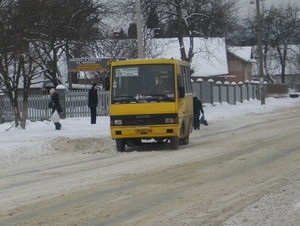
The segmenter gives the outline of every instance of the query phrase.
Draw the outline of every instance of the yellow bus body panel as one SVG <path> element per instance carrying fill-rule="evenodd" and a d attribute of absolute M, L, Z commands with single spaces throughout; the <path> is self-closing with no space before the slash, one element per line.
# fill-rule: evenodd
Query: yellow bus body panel
<path fill-rule="evenodd" d="M 177 113 L 177 110 L 176 103 L 172 102 L 168 103 L 149 103 L 129 104 L 112 104 L 110 107 L 110 114 L 111 116 L 116 115 L 131 115 L 152 114 L 156 114 L 173 113 Z"/>
<path fill-rule="evenodd" d="M 132 65 L 149 64 L 171 64 L 180 65 L 178 66 L 183 65 L 189 66 L 187 65 L 190 65 L 186 62 L 178 60 L 172 59 L 136 59 L 132 60 L 120 61 L 115 61 L 111 63 L 111 66 L 117 66 Z"/>
<path fill-rule="evenodd" d="M 113 139 L 130 138 L 147 138 L 172 137 L 176 136 L 182 138 L 186 136 L 192 132 L 193 122 L 193 97 L 191 93 L 180 99 L 176 96 L 175 102 L 149 103 L 110 104 L 110 116 L 142 115 L 161 114 L 170 114 L 174 113 L 178 115 L 178 124 L 162 124 L 123 126 L 111 126 L 111 135 Z M 148 64 L 171 64 L 175 65 L 175 78 L 180 72 L 180 65 L 189 66 L 188 63 L 183 61 L 170 59 L 138 59 L 136 60 L 116 61 L 112 63 L 112 67 L 117 66 Z M 177 79 L 175 79 L 175 84 L 177 88 Z"/>

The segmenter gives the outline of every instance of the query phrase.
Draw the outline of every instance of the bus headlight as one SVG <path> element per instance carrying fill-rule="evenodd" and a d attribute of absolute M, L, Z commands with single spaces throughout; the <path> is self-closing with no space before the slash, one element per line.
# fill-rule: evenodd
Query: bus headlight
<path fill-rule="evenodd" d="M 114 122 L 114 125 L 122 125 L 122 120 L 118 119 L 120 120 L 116 120 L 112 121 Z"/>
<path fill-rule="evenodd" d="M 176 121 L 176 118 L 165 118 L 165 123 L 168 124 L 172 124 L 176 123 L 177 119 Z"/>

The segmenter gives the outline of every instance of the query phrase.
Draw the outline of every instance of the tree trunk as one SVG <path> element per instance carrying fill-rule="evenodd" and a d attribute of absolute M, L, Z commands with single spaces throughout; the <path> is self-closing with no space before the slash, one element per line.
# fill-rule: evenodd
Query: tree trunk
<path fill-rule="evenodd" d="M 25 129 L 26 127 L 26 121 L 28 117 L 28 108 L 29 102 L 28 104 L 30 89 L 30 79 L 28 82 L 26 79 L 26 75 L 25 77 L 24 75 L 24 80 L 23 97 L 22 114 L 21 121 L 21 125 L 20 125 L 22 129 Z M 25 76 L 25 70 L 24 71 L 23 71 Z"/>
<path fill-rule="evenodd" d="M 22 109 L 22 110 L 21 124 L 20 125 L 22 129 L 25 129 L 26 127 L 26 122 L 28 115 L 28 98 L 24 99 L 26 98 L 24 97 Z"/>
<path fill-rule="evenodd" d="M 281 68 L 281 83 L 285 84 L 285 65 L 283 64 Z"/>
<path fill-rule="evenodd" d="M 187 58 L 185 50 L 185 47 L 182 35 L 181 37 L 178 37 L 178 39 L 180 47 L 181 58 L 183 61 L 187 61 Z"/>
<path fill-rule="evenodd" d="M 187 59 L 188 62 L 191 62 L 194 55 L 194 50 L 193 52 L 194 48 L 194 41 L 193 37 L 188 38 L 190 39 L 190 44 L 189 51 Z"/>
<path fill-rule="evenodd" d="M 18 98 L 16 97 L 14 97 L 11 101 L 14 114 L 15 127 L 18 127 L 19 126 L 20 118 L 20 112 L 18 106 Z"/>

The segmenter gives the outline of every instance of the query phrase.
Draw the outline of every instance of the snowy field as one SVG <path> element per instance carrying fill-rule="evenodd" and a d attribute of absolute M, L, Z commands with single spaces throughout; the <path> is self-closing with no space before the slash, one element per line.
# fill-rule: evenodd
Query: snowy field
<path fill-rule="evenodd" d="M 62 126 L 62 130 L 58 131 L 54 130 L 54 124 L 48 121 L 38 122 L 28 122 L 25 130 L 19 128 L 11 127 L 11 123 L 0 124 L 0 168 L 6 168 L 7 165 L 14 164 L 19 161 L 31 159 L 38 156 L 47 156 L 55 152 L 49 142 L 54 140 L 59 137 L 75 139 L 90 138 L 109 139 L 110 135 L 109 126 L 109 117 L 97 117 L 97 124 L 91 126 L 89 117 L 85 117 L 83 118 L 68 118 L 64 120 L 61 120 Z M 277 99 L 273 98 L 266 98 L 266 105 L 261 105 L 259 100 L 246 101 L 243 103 L 239 103 L 236 105 L 230 105 L 226 103 L 216 105 L 214 106 L 206 104 L 204 107 L 206 118 L 209 124 L 216 124 L 220 120 L 229 120 L 237 116 L 256 113 L 266 113 L 278 109 L 279 112 L 281 108 L 283 108 L 300 104 L 300 98 L 281 98 Z M 97 152 L 100 152 L 107 147 L 93 147 L 91 142 L 89 149 L 96 149 Z M 65 146 L 66 151 L 71 147 Z"/>

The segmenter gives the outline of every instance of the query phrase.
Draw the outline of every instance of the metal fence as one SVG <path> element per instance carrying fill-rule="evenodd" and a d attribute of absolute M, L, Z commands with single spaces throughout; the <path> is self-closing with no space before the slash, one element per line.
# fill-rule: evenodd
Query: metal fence
<path fill-rule="evenodd" d="M 71 91 L 67 91 L 65 97 L 66 103 L 65 101 L 66 107 L 66 117 L 85 117 L 90 115 L 90 111 L 88 105 L 88 91 L 84 90 L 73 90 Z M 109 93 L 106 91 L 99 91 L 98 94 L 98 98 L 99 102 L 97 110 L 97 115 L 102 116 L 108 115 L 109 111 L 109 105 L 108 101 Z"/>
<path fill-rule="evenodd" d="M 84 90 L 75 90 L 69 91 L 65 90 L 64 92 L 60 92 L 60 98 L 61 102 L 65 102 L 65 113 L 66 117 L 85 117 L 90 115 L 90 110 L 88 107 L 88 91 Z M 47 107 L 50 100 L 50 95 L 30 95 L 28 102 L 28 120 L 33 121 L 38 121 L 49 120 L 51 114 L 51 110 Z M 4 96 L 0 96 L 0 123 L 14 121 L 14 114 L 12 106 L 10 101 L 8 97 Z M 98 116 L 103 116 L 108 115 L 109 111 L 109 105 L 108 101 L 109 93 L 106 91 L 99 91 L 98 96 L 99 102 L 97 112 Z M 22 109 L 23 103 L 23 98 L 21 95 L 18 99 L 18 103 L 19 109 Z"/>
<path fill-rule="evenodd" d="M 224 82 L 226 83 L 215 83 L 212 79 L 207 82 L 201 81 L 193 83 L 193 92 L 201 99 L 203 103 L 208 103 L 212 104 L 226 102 L 230 104 L 235 104 L 238 102 L 243 102 L 244 100 L 255 99 L 260 99 L 259 92 L 259 83 L 255 82 L 239 83 L 239 84 Z M 60 96 L 60 100 L 64 111 L 61 116 L 66 117 L 85 117 L 90 115 L 90 111 L 88 107 L 88 90 L 76 90 L 68 91 L 64 89 L 56 89 Z M 29 100 L 28 119 L 32 121 L 49 120 L 50 116 L 50 112 L 48 105 L 50 99 L 50 95 L 30 95 Z M 13 110 L 10 102 L 8 98 L 0 94 L 0 123 L 13 121 L 14 117 Z M 98 116 L 106 116 L 109 112 L 109 91 L 98 91 L 98 96 L 99 102 L 97 112 Z M 23 103 L 23 98 L 19 97 L 18 102 L 20 109 Z"/>
<path fill-rule="evenodd" d="M 234 105 L 238 102 L 243 103 L 243 101 L 253 99 L 260 99 L 259 88 L 259 83 L 255 82 L 249 82 L 236 84 L 235 82 L 231 83 L 227 82 L 223 83 L 218 82 L 216 83 L 212 80 L 206 81 L 208 82 L 201 81 L 193 83 L 193 90 L 197 97 L 202 100 L 203 103 L 215 104 L 218 103 L 226 102 L 230 104 Z"/>

